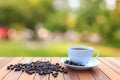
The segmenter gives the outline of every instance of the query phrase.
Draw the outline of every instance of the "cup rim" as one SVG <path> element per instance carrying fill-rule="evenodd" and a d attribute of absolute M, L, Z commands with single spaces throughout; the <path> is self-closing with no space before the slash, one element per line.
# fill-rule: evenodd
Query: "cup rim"
<path fill-rule="evenodd" d="M 94 50 L 94 48 L 93 47 L 85 46 L 69 46 L 68 49 L 70 50 L 74 50 L 71 48 L 86 48 L 86 50 Z M 86 51 L 84 50 L 78 50 L 81 51 Z M 76 51 L 76 50 L 75 49 L 75 51 Z"/>

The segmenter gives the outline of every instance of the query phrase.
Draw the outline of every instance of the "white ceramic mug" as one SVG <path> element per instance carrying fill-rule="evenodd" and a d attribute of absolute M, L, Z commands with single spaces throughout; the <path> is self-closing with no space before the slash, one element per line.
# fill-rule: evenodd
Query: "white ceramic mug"
<path fill-rule="evenodd" d="M 94 50 L 94 48 L 86 46 L 72 46 L 68 48 L 68 56 L 70 59 L 70 60 L 79 65 L 86 65 L 88 62 L 89 61 L 91 60 L 93 53 L 93 52 L 97 52 L 97 56 L 93 58 L 93 59 L 98 57 L 100 54 L 101 53 L 97 50 Z"/>

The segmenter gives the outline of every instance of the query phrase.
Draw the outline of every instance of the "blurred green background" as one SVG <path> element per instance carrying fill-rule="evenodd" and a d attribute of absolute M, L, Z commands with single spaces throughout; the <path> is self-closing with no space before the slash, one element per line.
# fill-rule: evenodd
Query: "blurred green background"
<path fill-rule="evenodd" d="M 100 50 L 101 54 L 100 56 L 120 56 L 120 0 L 18 0 L 0 0 L 0 56 L 67 56 L 67 48 L 70 46 L 80 46 L 82 45 L 94 47 L 96 49 Z"/>

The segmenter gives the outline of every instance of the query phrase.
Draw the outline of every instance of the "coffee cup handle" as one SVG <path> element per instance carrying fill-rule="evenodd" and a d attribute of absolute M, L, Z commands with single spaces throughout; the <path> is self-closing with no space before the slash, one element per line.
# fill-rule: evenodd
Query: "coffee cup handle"
<path fill-rule="evenodd" d="M 94 52 L 97 52 L 97 56 L 90 59 L 91 60 L 93 60 L 99 57 L 100 53 L 100 51 L 98 50 L 94 50 Z"/>
<path fill-rule="evenodd" d="M 93 58 L 98 58 L 100 54 L 100 51 L 98 50 L 94 50 L 94 52 L 98 52 L 97 53 L 96 57 Z"/>

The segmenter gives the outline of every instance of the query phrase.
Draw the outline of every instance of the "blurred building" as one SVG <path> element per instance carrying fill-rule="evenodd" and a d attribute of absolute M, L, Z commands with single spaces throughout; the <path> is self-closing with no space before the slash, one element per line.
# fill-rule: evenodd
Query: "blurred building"
<path fill-rule="evenodd" d="M 5 27 L 0 27 L 0 40 L 8 38 L 8 32 L 9 28 Z"/>

